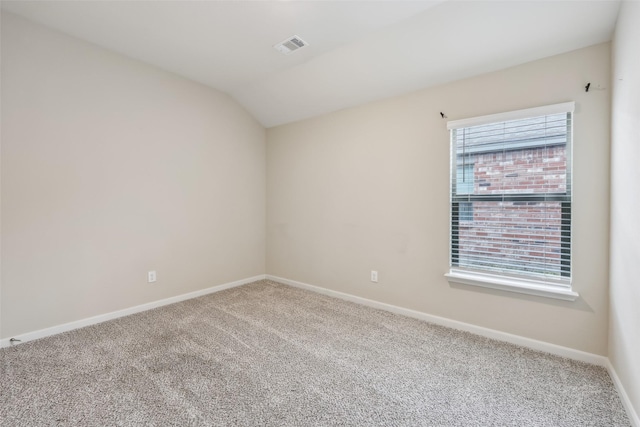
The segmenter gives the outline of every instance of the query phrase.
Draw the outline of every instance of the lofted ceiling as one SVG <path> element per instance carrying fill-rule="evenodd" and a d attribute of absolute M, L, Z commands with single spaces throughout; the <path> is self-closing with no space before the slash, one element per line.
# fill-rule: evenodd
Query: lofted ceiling
<path fill-rule="evenodd" d="M 283 124 L 415 90 L 512 66 L 610 40 L 614 29 L 620 2 L 616 0 L 445 0 L 430 1 L 378 0 L 202 1 L 175 0 L 171 1 L 3 1 L 2 9 L 128 56 L 154 65 L 225 92 L 233 97 L 267 127 Z M 286 56 L 273 49 L 273 45 L 293 35 L 298 35 L 310 45 Z"/>

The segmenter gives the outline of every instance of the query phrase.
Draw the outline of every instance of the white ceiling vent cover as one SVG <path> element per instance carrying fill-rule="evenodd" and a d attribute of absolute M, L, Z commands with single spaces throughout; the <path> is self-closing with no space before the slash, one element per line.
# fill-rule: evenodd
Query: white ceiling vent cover
<path fill-rule="evenodd" d="M 284 54 L 287 55 L 291 53 L 304 47 L 308 46 L 308 43 L 303 40 L 298 36 L 294 35 L 279 43 L 273 46 L 275 49 Z"/>

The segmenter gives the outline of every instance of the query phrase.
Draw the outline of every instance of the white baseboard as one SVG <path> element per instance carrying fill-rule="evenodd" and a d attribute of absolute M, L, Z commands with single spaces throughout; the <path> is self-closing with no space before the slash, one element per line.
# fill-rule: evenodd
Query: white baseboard
<path fill-rule="evenodd" d="M 18 344 L 76 329 L 141 312 L 163 306 L 217 292 L 250 283 L 256 281 L 265 279 L 266 275 L 260 275 L 247 278 L 176 296 L 128 308 L 83 319 L 47 328 L 18 335 L 0 340 L 0 348 Z M 20 341 L 11 343 L 11 337 Z"/>
<path fill-rule="evenodd" d="M 500 331 L 421 312 L 344 293 L 288 279 L 270 275 L 266 275 L 266 279 L 308 290 L 375 308 L 418 319 L 439 325 L 514 344 L 571 359 L 606 367 L 608 363 L 607 357 L 524 337 Z"/>
<path fill-rule="evenodd" d="M 606 367 L 610 375 L 621 398 L 621 400 L 633 427 L 640 427 L 640 417 L 633 406 L 631 400 L 625 390 L 618 376 L 616 371 L 608 358 Z"/>

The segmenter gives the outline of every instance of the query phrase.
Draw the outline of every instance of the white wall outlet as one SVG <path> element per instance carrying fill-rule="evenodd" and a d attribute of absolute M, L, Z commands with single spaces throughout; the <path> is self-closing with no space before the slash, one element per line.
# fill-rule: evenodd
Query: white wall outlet
<path fill-rule="evenodd" d="M 157 278 L 156 271 L 149 271 L 148 274 L 148 283 L 151 283 L 156 282 Z"/>
<path fill-rule="evenodd" d="M 372 270 L 371 273 L 371 282 L 377 283 L 378 281 L 378 272 Z"/>

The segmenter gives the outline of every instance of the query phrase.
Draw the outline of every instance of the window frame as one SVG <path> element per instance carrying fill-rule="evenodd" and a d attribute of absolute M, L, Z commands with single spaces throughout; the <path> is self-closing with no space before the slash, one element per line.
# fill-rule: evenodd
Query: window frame
<path fill-rule="evenodd" d="M 573 125 L 574 102 L 563 103 L 459 120 L 449 121 L 447 127 L 450 133 L 451 160 L 449 169 L 450 177 L 450 242 L 449 247 L 450 271 L 445 275 L 450 283 L 478 286 L 533 295 L 573 301 L 580 296 L 572 289 L 571 268 L 572 214 L 571 210 L 573 189 L 572 163 Z M 566 144 L 567 178 L 567 190 L 565 194 L 557 193 L 540 193 L 539 195 L 531 193 L 519 194 L 489 194 L 485 195 L 463 194 L 456 195 L 459 163 L 453 138 L 454 130 L 475 126 L 537 117 L 570 112 L 571 116 Z M 459 243 L 456 238 L 462 220 L 459 216 L 460 204 L 475 201 L 498 201 L 511 202 L 559 201 L 561 205 L 562 226 L 561 231 L 561 278 L 540 278 L 514 274 L 457 266 L 455 262 Z M 513 146 L 514 151 L 528 148 L 526 142 Z M 456 179 L 452 179 L 455 167 Z"/>

